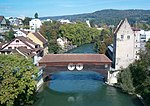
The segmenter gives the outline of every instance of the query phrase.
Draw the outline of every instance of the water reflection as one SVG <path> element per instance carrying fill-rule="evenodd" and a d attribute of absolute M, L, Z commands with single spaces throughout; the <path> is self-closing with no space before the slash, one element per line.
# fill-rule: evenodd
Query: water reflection
<path fill-rule="evenodd" d="M 84 72 L 74 72 L 76 71 L 72 72 L 68 71 L 69 72 L 62 72 L 54 74 L 50 77 L 53 77 L 50 79 L 52 79 L 49 84 L 49 88 L 53 90 L 58 92 L 79 93 L 83 92 L 87 93 L 88 92 L 94 92 L 101 88 L 101 87 L 104 83 L 103 82 L 103 78 L 105 78 L 101 75 L 95 72 L 89 72 L 91 71 L 87 72 L 88 71 Z"/>

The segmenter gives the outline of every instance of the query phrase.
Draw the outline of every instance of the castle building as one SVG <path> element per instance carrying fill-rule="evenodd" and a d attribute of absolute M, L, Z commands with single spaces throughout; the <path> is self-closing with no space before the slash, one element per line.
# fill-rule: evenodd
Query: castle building
<path fill-rule="evenodd" d="M 115 70 L 119 70 L 123 68 L 127 68 L 129 65 L 130 64 L 134 62 L 136 58 L 138 59 L 137 55 L 140 49 L 140 43 L 139 39 L 140 39 L 138 34 L 135 34 L 135 33 L 132 29 L 127 19 L 124 19 L 123 21 L 122 19 L 116 28 L 114 32 L 114 36 L 113 53 L 113 62 L 112 66 Z"/>

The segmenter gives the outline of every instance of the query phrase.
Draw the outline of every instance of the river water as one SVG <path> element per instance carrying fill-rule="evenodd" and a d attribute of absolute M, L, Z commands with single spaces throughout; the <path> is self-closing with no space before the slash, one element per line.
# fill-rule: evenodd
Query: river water
<path fill-rule="evenodd" d="M 74 71 L 72 72 L 68 71 L 64 71 L 66 72 L 61 72 L 53 73 L 52 77 L 51 75 L 52 80 L 44 84 L 41 91 L 38 95 L 39 99 L 38 100 L 34 105 L 35 106 L 143 106 L 139 99 L 134 96 L 129 95 L 124 93 L 120 90 L 110 86 L 106 85 L 103 81 L 103 76 L 100 74 L 95 72 L 89 71 L 90 72 L 79 71 L 81 72 Z M 93 44 L 87 44 L 77 48 L 70 51 L 68 52 L 70 53 L 95 53 L 93 50 Z"/>

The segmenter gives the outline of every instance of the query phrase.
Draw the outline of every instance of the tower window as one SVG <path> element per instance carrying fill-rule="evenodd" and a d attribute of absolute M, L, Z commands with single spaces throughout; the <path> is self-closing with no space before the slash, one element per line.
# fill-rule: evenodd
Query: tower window
<path fill-rule="evenodd" d="M 121 35 L 121 39 L 124 39 L 124 35 Z"/>
<path fill-rule="evenodd" d="M 136 51 L 136 55 L 138 52 L 139 51 Z"/>
<path fill-rule="evenodd" d="M 128 34 L 127 39 L 130 39 L 130 35 L 129 36 Z"/>

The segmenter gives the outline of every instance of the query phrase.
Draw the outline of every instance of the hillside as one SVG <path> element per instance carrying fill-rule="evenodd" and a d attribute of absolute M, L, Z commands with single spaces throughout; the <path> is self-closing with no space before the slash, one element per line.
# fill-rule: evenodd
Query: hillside
<path fill-rule="evenodd" d="M 78 21 L 76 20 L 83 21 L 84 21 L 88 19 L 92 21 L 96 24 L 100 24 L 105 23 L 110 25 L 111 24 L 116 25 L 121 19 L 128 18 L 128 19 L 131 24 L 137 22 L 135 21 L 140 22 L 141 22 L 150 24 L 150 10 L 123 10 L 105 9 L 107 10 L 104 10 L 98 11 L 91 13 L 84 14 L 72 15 L 61 16 L 49 17 L 41 17 L 41 19 L 47 19 L 49 18 L 53 20 L 64 19 L 68 19 L 74 21 Z"/>

